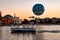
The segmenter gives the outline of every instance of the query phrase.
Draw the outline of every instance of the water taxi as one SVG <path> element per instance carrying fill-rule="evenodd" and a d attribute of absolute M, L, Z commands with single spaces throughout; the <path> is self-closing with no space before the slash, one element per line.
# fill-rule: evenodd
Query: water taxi
<path fill-rule="evenodd" d="M 18 32 L 17 33 L 23 32 L 24 33 L 29 32 L 33 33 L 36 32 L 36 28 L 34 28 L 30 26 L 31 27 L 27 26 L 15 26 L 11 28 L 11 32 L 14 33 Z"/>

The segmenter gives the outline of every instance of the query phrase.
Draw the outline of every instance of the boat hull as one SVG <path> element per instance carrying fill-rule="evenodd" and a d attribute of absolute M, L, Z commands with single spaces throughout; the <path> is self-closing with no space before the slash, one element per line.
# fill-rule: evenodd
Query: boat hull
<path fill-rule="evenodd" d="M 20 32 L 27 33 L 27 32 L 30 33 L 35 33 L 36 31 L 36 29 L 34 28 L 11 28 L 11 32 L 14 33 L 22 33 Z"/>

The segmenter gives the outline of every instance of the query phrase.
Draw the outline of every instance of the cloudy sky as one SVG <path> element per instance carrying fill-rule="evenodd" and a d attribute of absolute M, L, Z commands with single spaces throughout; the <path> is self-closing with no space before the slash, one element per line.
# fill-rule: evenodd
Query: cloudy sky
<path fill-rule="evenodd" d="M 22 19 L 30 17 L 28 16 L 33 16 L 43 18 L 48 17 L 52 18 L 50 17 L 57 17 L 58 18 L 59 17 L 60 19 L 60 0 L 0 0 L 0 11 L 2 12 L 2 16 L 9 14 L 13 16 L 15 12 L 16 16 L 17 16 L 21 18 Z M 35 15 L 32 11 L 32 8 L 34 4 L 38 4 L 37 3 L 43 4 L 45 8 L 45 10 L 43 14 L 39 16 Z"/>

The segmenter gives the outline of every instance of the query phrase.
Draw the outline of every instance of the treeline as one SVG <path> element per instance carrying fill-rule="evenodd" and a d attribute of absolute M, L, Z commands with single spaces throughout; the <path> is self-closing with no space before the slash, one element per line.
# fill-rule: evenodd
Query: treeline
<path fill-rule="evenodd" d="M 22 24 L 60 24 L 60 18 L 56 18 L 55 17 L 51 18 L 36 18 L 31 20 L 23 19 L 25 20 L 20 23 Z"/>

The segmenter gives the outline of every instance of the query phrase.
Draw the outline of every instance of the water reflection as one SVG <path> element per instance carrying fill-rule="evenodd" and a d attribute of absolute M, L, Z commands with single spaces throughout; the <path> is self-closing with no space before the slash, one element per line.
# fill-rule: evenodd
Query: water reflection
<path fill-rule="evenodd" d="M 17 40 L 33 40 L 35 35 L 36 34 L 28 33 L 12 33 L 11 36 L 12 34 L 12 39 Z"/>
<path fill-rule="evenodd" d="M 2 27 L 0 27 L 0 40 L 60 40 L 60 33 L 56 33 L 46 32 L 42 33 L 36 32 L 35 34 L 29 33 L 11 33 L 11 32 L 10 28 L 12 27 L 6 26 Z M 38 25 L 38 26 L 36 30 L 53 30 L 51 29 L 56 30 L 60 30 L 60 25 Z"/>
<path fill-rule="evenodd" d="M 0 28 L 0 40 L 35 40 L 36 37 L 36 33 L 11 33 L 10 27 L 4 27 Z"/>
<path fill-rule="evenodd" d="M 1 26 L 0 29 L 0 40 L 2 40 L 2 35 Z"/>

